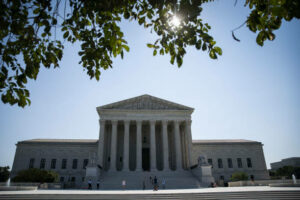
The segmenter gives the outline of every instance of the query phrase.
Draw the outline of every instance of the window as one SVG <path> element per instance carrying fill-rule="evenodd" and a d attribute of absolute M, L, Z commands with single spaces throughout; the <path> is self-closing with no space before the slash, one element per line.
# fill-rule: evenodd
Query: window
<path fill-rule="evenodd" d="M 71 180 L 71 182 L 75 182 L 76 178 L 74 177 L 72 177 Z"/>
<path fill-rule="evenodd" d="M 73 159 L 72 168 L 73 169 L 77 169 L 77 165 L 78 159 Z"/>
<path fill-rule="evenodd" d="M 238 168 L 242 168 L 243 167 L 242 164 L 242 159 L 241 158 L 237 158 L 237 160 Z"/>
<path fill-rule="evenodd" d="M 34 168 L 34 164 L 35 160 L 34 158 L 31 158 L 29 162 L 29 168 Z"/>
<path fill-rule="evenodd" d="M 224 180 L 224 176 L 222 174 L 220 177 L 220 180 Z"/>
<path fill-rule="evenodd" d="M 250 178 L 253 182 L 254 180 L 254 175 L 250 175 Z"/>
<path fill-rule="evenodd" d="M 84 182 L 85 178 L 86 177 L 82 177 L 82 182 Z"/>
<path fill-rule="evenodd" d="M 209 165 L 211 165 L 213 169 L 213 163 L 213 162 L 211 158 L 209 158 L 208 161 Z"/>
<path fill-rule="evenodd" d="M 218 159 L 218 168 L 223 168 L 223 166 L 222 159 Z"/>
<path fill-rule="evenodd" d="M 252 163 L 251 158 L 247 158 L 247 166 L 248 168 L 252 168 Z"/>
<path fill-rule="evenodd" d="M 51 162 L 51 169 L 55 169 L 56 167 L 56 159 L 52 159 Z"/>
<path fill-rule="evenodd" d="M 121 163 L 123 160 L 121 156 L 119 160 L 120 160 Z"/>
<path fill-rule="evenodd" d="M 45 167 L 46 159 L 44 158 L 42 158 L 40 162 L 40 169 L 45 169 Z"/>
<path fill-rule="evenodd" d="M 108 162 L 110 162 L 110 157 L 108 157 Z"/>
<path fill-rule="evenodd" d="M 60 182 L 64 182 L 64 177 L 60 177 Z"/>
<path fill-rule="evenodd" d="M 147 143 L 146 137 L 143 137 L 143 143 Z"/>
<path fill-rule="evenodd" d="M 67 163 L 67 159 L 63 159 L 62 162 L 62 166 L 61 167 L 62 169 L 66 169 Z"/>
<path fill-rule="evenodd" d="M 83 164 L 83 169 L 85 169 L 88 164 L 88 159 L 84 159 Z"/>
<path fill-rule="evenodd" d="M 228 168 L 233 168 L 232 159 L 230 158 L 227 159 L 228 164 Z"/>

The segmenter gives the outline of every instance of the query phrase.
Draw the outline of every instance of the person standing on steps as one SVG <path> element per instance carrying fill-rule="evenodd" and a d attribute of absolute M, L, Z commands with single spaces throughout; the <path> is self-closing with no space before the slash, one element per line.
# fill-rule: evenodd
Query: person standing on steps
<path fill-rule="evenodd" d="M 98 179 L 97 184 L 97 188 L 99 191 L 100 185 L 100 181 Z"/>
<path fill-rule="evenodd" d="M 165 189 L 166 182 L 164 177 L 162 180 L 162 188 Z"/>
<path fill-rule="evenodd" d="M 122 187 L 124 191 L 126 188 L 126 181 L 125 178 L 122 182 Z"/>
<path fill-rule="evenodd" d="M 88 181 L 88 189 L 91 190 L 92 190 L 92 182 L 90 178 Z"/>
<path fill-rule="evenodd" d="M 145 190 L 146 189 L 145 178 L 143 181 L 143 190 Z"/>
<path fill-rule="evenodd" d="M 158 181 L 156 176 L 155 176 L 153 181 L 154 185 L 154 190 L 157 191 L 158 189 Z"/>

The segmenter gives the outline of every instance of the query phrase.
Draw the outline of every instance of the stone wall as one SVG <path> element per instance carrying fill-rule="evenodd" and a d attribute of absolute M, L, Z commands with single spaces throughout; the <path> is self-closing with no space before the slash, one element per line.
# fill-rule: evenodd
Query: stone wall
<path fill-rule="evenodd" d="M 88 159 L 91 154 L 96 153 L 98 143 L 96 139 L 94 142 L 82 142 L 29 142 L 27 141 L 18 143 L 12 170 L 12 178 L 16 175 L 18 171 L 30 168 L 29 167 L 30 158 L 34 158 L 34 168 L 40 168 L 40 163 L 42 158 L 46 159 L 45 169 L 56 171 L 60 176 L 59 178 L 63 177 L 65 183 L 70 183 L 73 177 L 75 178 L 74 187 L 81 187 L 85 176 L 85 170 L 83 167 L 83 163 L 84 159 Z M 265 179 L 269 179 L 261 143 L 257 142 L 219 142 L 212 140 L 208 143 L 204 140 L 194 141 L 192 148 L 192 164 L 196 164 L 198 156 L 203 155 L 208 159 L 212 159 L 213 163 L 212 173 L 217 183 L 222 175 L 225 182 L 229 181 L 232 174 L 238 171 L 246 172 L 249 176 L 253 175 L 255 180 Z M 227 158 L 232 158 L 233 165 L 232 168 L 228 168 Z M 51 169 L 51 159 L 56 159 L 56 169 Z M 66 169 L 62 169 L 62 159 L 67 159 L 67 165 Z M 242 168 L 237 167 L 237 158 L 242 158 Z M 76 170 L 72 168 L 73 159 L 77 159 L 78 161 Z M 135 146 L 134 141 L 131 137 L 135 131 L 130 129 L 130 138 L 133 143 L 130 147 Z M 106 145 L 105 149 L 105 156 L 109 155 L 110 148 L 106 148 L 111 146 Z M 252 167 L 247 167 L 247 158 L 251 158 Z M 218 159 L 222 159 L 223 168 L 218 168 Z M 130 158 L 132 167 L 135 167 L 135 159 Z M 122 151 L 118 147 L 118 154 L 121 155 Z M 171 150 L 170 154 L 172 159 L 172 151 Z M 168 146 L 173 146 L 170 142 Z M 160 149 L 157 154 L 161 153 Z M 121 163 L 118 163 L 119 167 Z M 172 160 L 170 162 L 172 165 Z"/>
<path fill-rule="evenodd" d="M 268 171 L 267 170 L 265 160 L 261 143 L 257 142 L 250 143 L 236 142 L 211 142 L 207 143 L 203 142 L 199 143 L 193 141 L 192 161 L 193 165 L 197 163 L 197 158 L 201 155 L 206 156 L 207 159 L 212 159 L 213 165 L 212 172 L 215 179 L 218 183 L 221 179 L 221 176 L 223 176 L 225 182 L 229 181 L 231 176 L 235 172 L 246 172 L 249 176 L 253 175 L 255 180 L 265 179 L 269 179 Z M 237 162 L 237 158 L 242 158 L 242 166 L 243 167 L 239 168 Z M 252 167 L 247 167 L 247 158 L 251 158 Z M 232 168 L 229 168 L 227 159 L 232 158 Z M 219 169 L 218 163 L 218 159 L 221 159 L 223 167 Z"/>
<path fill-rule="evenodd" d="M 89 159 L 89 154 L 96 153 L 97 147 L 97 142 L 94 143 L 83 143 L 79 144 L 75 143 L 26 143 L 19 143 L 18 142 L 14 161 L 11 175 L 12 177 L 16 176 L 18 171 L 28 169 L 30 160 L 32 157 L 34 160 L 34 168 L 40 168 L 40 163 L 42 158 L 46 159 L 45 166 L 44 170 L 53 170 L 59 174 L 59 179 L 63 178 L 65 183 L 67 182 L 71 182 L 73 176 L 75 179 L 73 186 L 80 187 L 82 183 L 85 176 L 85 170 L 83 167 L 83 163 L 84 159 Z M 56 165 L 55 169 L 51 169 L 51 159 L 56 159 Z M 67 159 L 66 169 L 62 169 L 62 159 Z M 73 159 L 77 159 L 77 169 L 72 169 Z"/>
<path fill-rule="evenodd" d="M 292 184 L 293 182 L 293 180 L 291 179 L 281 179 L 279 180 L 263 180 L 249 181 L 251 180 L 246 181 L 242 181 L 228 182 L 228 186 L 230 187 L 234 187 L 249 186 L 269 186 L 269 184 L 277 184 L 288 183 Z M 298 184 L 300 182 L 299 178 L 297 181 Z"/>

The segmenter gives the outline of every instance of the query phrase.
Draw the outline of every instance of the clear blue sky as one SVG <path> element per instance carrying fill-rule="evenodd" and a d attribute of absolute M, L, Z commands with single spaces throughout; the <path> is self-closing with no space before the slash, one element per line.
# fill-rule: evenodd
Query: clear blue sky
<path fill-rule="evenodd" d="M 156 36 L 134 22 L 122 22 L 122 27 L 130 46 L 130 52 L 126 54 L 124 60 L 118 59 L 114 60 L 113 68 L 102 72 L 101 81 L 90 80 L 79 64 L 78 45 L 66 45 L 64 57 L 61 63 L 61 69 L 41 70 L 37 80 L 29 83 L 32 105 L 23 109 L 16 106 L 11 106 L 0 103 L 0 166 L 7 165 L 12 165 L 15 151 L 15 145 L 18 141 L 36 138 L 73 138 L 94 139 L 98 137 L 99 127 L 96 107 L 109 103 L 144 94 L 148 94 L 169 100 L 195 108 L 193 115 L 192 131 L 193 139 L 248 139 L 263 142 L 266 161 L 269 169 L 269 163 L 288 157 L 300 156 L 300 63 L 300 20 L 294 20 L 288 23 L 283 23 L 281 29 L 275 32 L 277 38 L 272 42 L 266 42 L 264 47 L 258 46 L 255 41 L 255 34 L 251 32 L 245 27 L 236 32 L 236 36 L 242 41 L 239 43 L 233 40 L 230 31 L 245 21 L 248 11 L 240 2 L 234 7 L 234 1 L 217 1 L 204 7 L 203 17 L 212 27 L 211 33 L 223 50 L 223 55 L 217 60 L 211 60 L 206 52 L 197 51 L 193 48 L 189 48 L 181 68 L 169 64 L 169 56 L 152 56 L 152 51 L 146 47 L 146 43 L 154 41 Z"/>

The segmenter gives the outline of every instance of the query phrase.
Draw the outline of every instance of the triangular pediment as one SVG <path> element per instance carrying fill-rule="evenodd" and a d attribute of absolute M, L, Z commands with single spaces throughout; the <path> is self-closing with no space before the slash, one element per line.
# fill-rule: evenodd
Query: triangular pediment
<path fill-rule="evenodd" d="M 140 96 L 128 99 L 98 107 L 101 109 L 124 110 L 193 110 L 193 108 L 192 108 L 175 103 L 149 95 L 143 95 L 141 96 Z"/>

